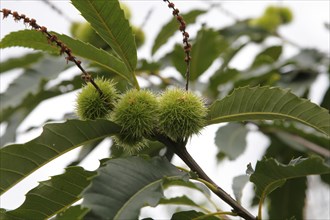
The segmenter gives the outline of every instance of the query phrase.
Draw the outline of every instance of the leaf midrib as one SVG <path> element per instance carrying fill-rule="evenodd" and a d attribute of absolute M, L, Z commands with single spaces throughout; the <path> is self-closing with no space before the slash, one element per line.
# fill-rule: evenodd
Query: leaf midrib
<path fill-rule="evenodd" d="M 326 131 L 315 126 L 306 121 L 296 117 L 294 117 L 290 115 L 281 113 L 265 112 L 250 112 L 248 113 L 242 113 L 232 114 L 225 116 L 217 117 L 213 119 L 207 120 L 207 124 L 205 125 L 209 125 L 221 122 L 227 122 L 231 121 L 227 119 L 229 119 L 237 117 L 246 116 L 260 116 L 264 115 L 275 116 L 279 116 L 283 118 L 286 118 L 295 120 L 314 128 L 315 129 L 322 132 L 327 134 L 327 132 Z M 261 120 L 263 119 L 259 119 L 257 120 Z M 276 119 L 277 118 L 273 119 L 276 120 Z"/>
<path fill-rule="evenodd" d="M 92 0 L 87 0 L 87 1 L 92 7 L 92 8 L 95 12 L 95 13 L 105 28 L 107 33 L 109 34 L 115 43 L 118 50 L 118 48 L 120 49 L 120 53 L 123 55 L 125 54 L 120 45 L 115 39 L 116 39 L 113 35 L 111 31 L 106 24 L 106 22 L 104 20 L 99 14 L 95 7 L 92 6 L 94 6 L 91 1 Z M 126 56 L 121 56 L 121 57 L 124 61 L 128 68 L 130 72 L 133 72 L 133 68 L 131 67 L 130 63 L 127 59 Z"/>

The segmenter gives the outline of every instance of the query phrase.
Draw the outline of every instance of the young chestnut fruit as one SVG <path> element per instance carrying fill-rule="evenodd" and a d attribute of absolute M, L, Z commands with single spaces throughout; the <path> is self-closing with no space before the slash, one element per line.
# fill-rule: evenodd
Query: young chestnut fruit
<path fill-rule="evenodd" d="M 115 108 L 110 117 L 112 121 L 113 121 L 123 127 L 120 134 L 115 137 L 115 141 L 121 146 L 128 149 L 130 151 L 134 151 L 133 148 L 136 148 L 137 150 L 143 146 L 144 137 L 152 135 L 155 128 L 157 124 L 159 111 L 158 105 L 158 101 L 155 95 L 149 91 L 145 90 L 140 90 L 132 89 L 123 94 L 119 101 L 117 103 Z"/>
<path fill-rule="evenodd" d="M 100 118 L 106 118 L 109 113 L 113 110 L 114 104 L 118 98 L 118 94 L 114 83 L 110 80 L 105 79 L 101 78 L 95 78 L 95 82 L 102 92 L 102 96 L 91 83 L 89 83 L 83 87 L 81 92 L 78 94 L 76 102 L 76 113 L 80 119 L 85 120 L 89 119 L 94 120 Z"/>
<path fill-rule="evenodd" d="M 159 103 L 160 114 L 159 121 L 159 127 L 162 133 L 163 133 L 175 141 L 185 139 L 183 138 L 188 138 L 194 134 L 198 134 L 200 130 L 204 127 L 205 123 L 205 117 L 207 113 L 207 109 L 204 104 L 201 98 L 200 98 L 192 92 L 183 90 L 178 88 L 170 89 L 165 91 L 160 98 Z"/>
<path fill-rule="evenodd" d="M 291 22 L 293 18 L 292 12 L 289 8 L 285 7 L 272 6 L 268 6 L 265 10 L 262 16 L 258 18 L 250 20 L 249 23 L 252 27 L 253 26 L 259 27 L 270 32 L 275 32 L 279 26 L 283 24 L 287 24 Z"/>

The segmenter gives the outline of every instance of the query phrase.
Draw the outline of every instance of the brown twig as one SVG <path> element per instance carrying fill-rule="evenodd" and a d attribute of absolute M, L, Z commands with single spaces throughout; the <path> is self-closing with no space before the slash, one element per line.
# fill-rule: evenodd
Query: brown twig
<path fill-rule="evenodd" d="M 175 7 L 174 3 L 173 3 L 168 0 L 163 0 L 163 1 L 168 3 L 168 7 L 173 9 L 173 16 L 175 16 L 177 20 L 180 24 L 179 29 L 182 33 L 183 37 L 183 41 L 184 47 L 185 57 L 184 59 L 187 65 L 186 72 L 186 88 L 187 92 L 189 88 L 190 72 L 190 66 L 191 58 L 190 54 L 191 50 L 191 44 L 188 42 L 189 36 L 188 32 L 186 32 L 186 23 L 181 15 L 179 15 L 179 10 L 176 8 Z"/>
<path fill-rule="evenodd" d="M 227 193 L 210 178 L 196 162 L 191 156 L 186 149 L 185 145 L 186 145 L 185 141 L 179 142 L 175 142 L 170 139 L 169 138 L 159 134 L 154 137 L 159 141 L 169 148 L 183 160 L 192 171 L 196 173 L 199 177 L 200 178 L 206 181 L 212 185 L 213 187 L 210 188 L 216 195 L 233 208 L 232 212 L 237 214 L 239 216 L 247 220 L 255 220 L 258 218 L 254 216 L 242 206 Z"/>
<path fill-rule="evenodd" d="M 61 41 L 60 41 L 56 35 L 50 33 L 45 26 L 41 26 L 37 24 L 36 20 L 32 18 L 30 18 L 23 14 L 19 14 L 18 12 L 9 10 L 10 9 L 3 9 L 1 10 L 0 10 L 3 14 L 3 19 L 8 17 L 10 14 L 14 19 L 15 21 L 19 21 L 23 20 L 24 24 L 26 24 L 30 26 L 34 30 L 42 32 L 46 37 L 47 38 L 49 43 L 55 43 L 60 49 L 60 55 L 64 54 L 64 53 L 68 55 L 64 58 L 68 61 L 73 62 L 82 72 L 82 78 L 86 83 L 90 82 L 96 89 L 102 97 L 103 94 L 101 90 L 97 85 L 90 74 L 85 71 L 81 64 L 81 61 L 76 59 L 76 57 L 72 55 L 72 53 L 71 49 L 67 46 Z"/>

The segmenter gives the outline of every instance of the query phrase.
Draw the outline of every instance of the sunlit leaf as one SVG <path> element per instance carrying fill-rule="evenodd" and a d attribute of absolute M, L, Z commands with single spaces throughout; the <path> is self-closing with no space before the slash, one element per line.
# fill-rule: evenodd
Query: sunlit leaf
<path fill-rule="evenodd" d="M 289 119 L 298 121 L 330 136 L 330 116 L 328 111 L 309 101 L 298 97 L 288 91 L 279 88 L 265 87 L 255 87 L 251 88 L 247 87 L 236 89 L 235 91 L 221 100 L 217 100 L 210 106 L 207 118 L 207 125 L 218 123 L 233 121 L 262 120 Z"/>
<path fill-rule="evenodd" d="M 133 74 L 136 67 L 137 61 L 137 54 L 134 36 L 133 35 L 132 30 L 127 19 L 125 17 L 124 12 L 121 8 L 118 0 L 108 1 L 99 1 L 87 0 L 83 1 L 77 0 L 71 0 L 72 4 L 80 11 L 82 16 L 90 23 L 93 28 L 111 47 L 119 56 L 122 59 L 130 73 Z"/>
<path fill-rule="evenodd" d="M 246 141 L 246 137 L 248 133 L 248 132 L 247 128 L 243 125 L 238 123 L 230 123 L 222 127 L 220 127 L 216 133 L 215 140 L 215 144 L 219 149 L 220 152 L 225 154 L 226 155 L 227 155 L 230 160 L 234 160 L 235 159 L 243 153 L 246 147 L 247 142 Z"/>
<path fill-rule="evenodd" d="M 42 134 L 36 138 L 24 144 L 17 144 L 9 145 L 0 149 L 0 192 L 3 193 L 34 171 L 52 160 L 69 151 L 84 144 L 110 136 L 119 132 L 120 131 L 120 127 L 112 122 L 107 120 L 86 121 L 72 120 L 66 121 L 68 122 L 44 125 Z"/>
<path fill-rule="evenodd" d="M 59 54 L 60 49 L 56 46 L 54 45 L 50 45 L 50 43 L 45 36 L 41 32 L 33 30 L 20 30 L 22 31 L 12 32 L 10 33 L 3 38 L 0 43 L 0 48 L 5 48 L 17 46 L 29 48 L 33 48 L 34 49 L 44 51 L 53 54 Z"/>
<path fill-rule="evenodd" d="M 80 167 L 67 167 L 65 173 L 60 175 L 54 176 L 49 180 L 44 181 L 40 182 L 38 186 L 30 191 L 26 194 L 26 198 L 24 202 L 21 206 L 14 210 L 4 213 L 4 219 L 12 219 L 10 218 L 29 220 L 40 219 L 44 219 L 49 218 L 72 205 L 75 202 L 81 199 L 81 194 L 84 189 L 90 184 L 92 176 L 96 175 L 96 172 L 87 171 Z"/>
<path fill-rule="evenodd" d="M 155 40 L 152 48 L 152 54 L 154 54 L 161 46 L 167 42 L 169 38 L 175 34 L 178 30 L 180 25 L 177 20 L 176 18 L 172 18 L 169 22 L 162 27 Z M 184 19 L 187 25 L 188 25 L 195 22 L 196 18 L 206 12 L 205 10 L 193 10 L 185 14 L 180 14 Z"/>
<path fill-rule="evenodd" d="M 137 219 L 141 208 L 146 205 L 155 206 L 163 196 L 163 183 L 165 179 L 169 180 L 183 179 L 187 179 L 187 174 L 180 171 L 166 160 L 158 157 L 151 159 L 144 159 L 140 157 L 128 157 L 108 160 L 103 168 L 98 169 L 98 176 L 94 178 L 91 185 L 84 193 L 83 205 L 91 210 L 86 219 Z"/>

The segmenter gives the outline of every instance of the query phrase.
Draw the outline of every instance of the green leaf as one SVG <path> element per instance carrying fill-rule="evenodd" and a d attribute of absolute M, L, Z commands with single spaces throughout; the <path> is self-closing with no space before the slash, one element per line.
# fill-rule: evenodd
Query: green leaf
<path fill-rule="evenodd" d="M 72 38 L 63 34 L 59 34 L 55 32 L 51 33 L 55 35 L 72 50 L 72 54 L 78 58 L 84 58 L 94 62 L 129 81 L 132 82 L 132 75 L 127 69 L 124 63 L 113 55 L 106 51 L 97 48 L 87 43 Z M 1 42 L 4 41 L 0 48 L 4 48 L 12 46 L 18 46 L 31 48 L 36 50 L 40 50 L 54 54 L 59 54 L 60 48 L 56 47 L 55 45 L 48 42 L 46 37 L 39 32 L 34 30 L 22 30 L 24 31 L 12 32 L 5 37 Z M 61 61 L 65 64 L 64 60 Z"/>
<path fill-rule="evenodd" d="M 282 143 L 279 145 L 285 145 L 297 150 L 301 152 L 311 151 L 317 153 L 326 157 L 330 156 L 330 151 L 329 138 L 324 135 L 317 133 L 308 132 L 302 128 L 305 127 L 300 128 L 296 123 L 287 123 L 289 122 L 283 123 L 277 122 L 275 123 L 258 123 L 259 129 L 261 131 L 268 135 L 273 133 Z M 293 157 L 288 157 L 291 158 Z"/>
<path fill-rule="evenodd" d="M 75 206 L 72 206 L 69 208 L 58 214 L 55 218 L 55 220 L 72 220 L 70 219 L 79 220 L 83 220 L 84 216 L 88 213 L 89 210 L 86 208 L 82 207 L 79 205 Z"/>
<path fill-rule="evenodd" d="M 21 75 L 12 82 L 8 88 L 5 93 L 0 93 L 0 108 L 1 112 L 10 107 L 15 107 L 19 105 L 27 95 L 32 94 L 36 94 L 45 84 L 44 80 L 49 80 L 55 78 L 67 67 L 66 63 L 61 60 L 57 58 L 51 57 L 45 57 L 42 61 L 35 64 L 30 68 L 29 68 Z"/>
<path fill-rule="evenodd" d="M 43 101 L 50 98 L 61 95 L 64 93 L 81 88 L 81 76 L 77 76 L 73 79 L 68 81 L 64 81 L 57 85 L 53 87 L 46 90 L 43 89 L 35 94 L 30 94 L 25 97 L 18 106 L 13 108 L 11 107 L 6 109 L 0 113 L 0 121 L 6 121 L 7 125 L 6 129 L 1 139 L 1 143 L 4 145 L 9 142 L 14 142 L 16 137 L 16 129 L 27 116 Z"/>
<path fill-rule="evenodd" d="M 202 28 L 197 34 L 196 40 L 192 47 L 192 51 L 191 53 L 192 59 L 191 63 L 190 76 L 190 80 L 192 81 L 196 80 L 199 76 L 207 70 L 213 62 L 220 54 L 223 51 L 228 47 L 228 43 L 221 37 L 217 31 L 210 29 Z"/>
<path fill-rule="evenodd" d="M 215 140 L 215 144 L 219 149 L 219 153 L 223 153 L 228 156 L 229 160 L 234 160 L 244 152 L 247 143 L 246 141 L 246 137 L 248 133 L 248 131 L 246 127 L 242 124 L 238 123 L 230 123 L 222 127 L 220 127 L 216 133 Z"/>
<path fill-rule="evenodd" d="M 43 54 L 41 53 L 30 53 L 16 58 L 12 58 L 8 59 L 3 62 L 0 63 L 0 73 L 4 73 L 5 72 L 13 69 L 26 67 L 38 61 L 42 58 Z"/>
<path fill-rule="evenodd" d="M 251 26 L 248 24 L 249 20 L 244 20 L 238 22 L 233 25 L 228 26 L 224 28 L 219 31 L 222 36 L 231 41 L 235 41 L 236 40 L 240 37 L 245 35 L 250 37 L 251 40 L 256 42 L 258 43 L 262 42 L 265 38 L 269 36 L 269 33 L 263 29 Z"/>
<path fill-rule="evenodd" d="M 315 175 L 326 174 L 330 173 L 330 167 L 324 163 L 323 159 L 315 156 L 310 158 L 298 158 L 290 161 L 288 165 L 281 164 L 273 159 L 267 159 L 262 161 L 258 161 L 256 166 L 255 171 L 250 177 L 250 181 L 254 183 L 256 187 L 256 195 L 261 198 L 262 202 L 266 196 L 276 189 L 284 184 L 287 180 L 297 178 L 304 177 L 308 175 Z"/>
<path fill-rule="evenodd" d="M 304 210 L 306 197 L 307 181 L 307 177 L 292 179 L 287 181 L 285 185 L 279 188 L 273 192 L 269 195 L 268 215 L 269 219 L 304 219 Z"/>
<path fill-rule="evenodd" d="M 218 123 L 233 121 L 262 120 L 288 119 L 297 121 L 307 125 L 325 134 L 330 135 L 330 117 L 328 111 L 309 101 L 298 97 L 286 90 L 266 86 L 264 87 L 254 87 L 252 88 L 246 87 L 235 89 L 232 93 L 221 100 L 217 100 L 210 106 L 207 118 L 207 125 Z"/>
<path fill-rule="evenodd" d="M 173 65 L 180 74 L 184 77 L 185 77 L 186 72 L 186 68 L 187 66 L 185 62 L 184 61 L 185 54 L 181 44 L 175 44 L 173 50 L 169 55 L 172 63 Z"/>
<path fill-rule="evenodd" d="M 87 219 L 137 219 L 141 208 L 146 205 L 155 206 L 163 196 L 163 184 L 164 180 L 188 179 L 187 174 L 180 171 L 166 160 L 158 157 L 150 159 L 144 159 L 140 157 L 129 157 L 127 158 L 110 159 L 103 168 L 98 169 L 98 176 L 94 178 L 91 185 L 84 193 L 83 198 L 83 206 L 90 208 L 91 212 L 88 214 Z"/>
<path fill-rule="evenodd" d="M 85 43 L 79 40 L 76 40 L 68 36 L 64 35 L 58 35 L 57 33 L 58 38 L 66 44 L 72 51 L 73 55 L 83 58 L 87 59 L 96 63 L 108 70 L 118 75 L 131 82 L 133 82 L 131 74 L 127 69 L 124 63 L 116 57 L 110 53 L 101 49 L 99 49 L 87 43 Z"/>
<path fill-rule="evenodd" d="M 107 120 L 86 121 L 70 120 L 63 123 L 46 124 L 43 128 L 42 134 L 38 137 L 24 144 L 17 144 L 9 145 L 0 149 L 0 195 L 6 191 L 31 173 L 52 160 L 69 151 L 84 144 L 94 141 L 119 133 L 120 127 L 112 122 Z"/>
<path fill-rule="evenodd" d="M 22 31 L 12 32 L 10 33 L 3 38 L 0 43 L 0 48 L 4 49 L 5 48 L 17 46 L 36 49 L 36 50 L 40 50 L 53 54 L 59 54 L 60 49 L 54 45 L 50 45 L 49 42 L 45 36 L 41 32 L 33 30 L 20 30 Z"/>
<path fill-rule="evenodd" d="M 166 205 L 186 205 L 195 207 L 200 209 L 201 207 L 188 197 L 184 195 L 183 196 L 168 198 L 161 198 L 159 202 L 159 204 Z"/>
<path fill-rule="evenodd" d="M 167 39 L 174 35 L 176 31 L 180 31 L 178 29 L 180 25 L 176 18 L 173 17 L 169 22 L 162 27 L 155 40 L 152 49 L 152 55 L 164 44 L 169 40 Z M 202 10 L 193 10 L 185 14 L 180 14 L 184 19 L 187 25 L 188 25 L 195 22 L 196 18 L 208 11 Z"/>
<path fill-rule="evenodd" d="M 192 45 L 192 49 L 191 53 L 192 59 L 190 69 L 190 80 L 193 81 L 197 80 L 200 75 L 201 75 L 209 68 L 216 58 L 218 58 L 221 52 L 225 50 L 228 46 L 228 44 L 215 30 L 211 29 L 202 28 L 197 34 L 196 39 Z M 170 56 L 173 64 L 176 68 L 181 74 L 183 76 L 185 76 L 186 70 L 186 64 L 184 61 L 185 54 L 182 45 L 176 44 L 173 51 Z"/>
<path fill-rule="evenodd" d="M 67 167 L 65 173 L 60 175 L 54 176 L 49 180 L 44 181 L 40 182 L 38 186 L 30 191 L 26 194 L 26 198 L 23 204 L 15 210 L 9 211 L 4 214 L 6 220 L 11 218 L 28 220 L 41 219 L 47 219 L 58 213 L 63 210 L 71 206 L 75 202 L 81 199 L 81 194 L 84 189 L 90 184 L 92 176 L 96 175 L 96 172 L 87 171 L 80 167 Z"/>
<path fill-rule="evenodd" d="M 259 66 L 263 64 L 269 64 L 274 62 L 277 61 L 282 53 L 282 46 L 272 46 L 265 49 L 256 56 L 253 62 L 252 66 L 254 67 Z"/>
<path fill-rule="evenodd" d="M 83 1 L 77 0 L 72 0 L 72 4 L 80 11 L 82 16 L 90 23 L 93 28 L 111 47 L 119 56 L 122 59 L 130 73 L 133 74 L 136 67 L 137 61 L 137 54 L 134 36 L 133 36 L 131 28 L 128 21 L 125 17 L 124 12 L 121 8 L 118 0 L 106 1 L 101 1 L 87 0 Z"/>
<path fill-rule="evenodd" d="M 171 220 L 191 220 L 199 217 L 201 219 L 214 220 L 218 220 L 220 219 L 216 217 L 211 215 L 212 216 L 206 216 L 206 214 L 201 212 L 198 212 L 194 210 L 189 210 L 191 211 L 183 211 L 175 213 L 172 215 Z"/>

